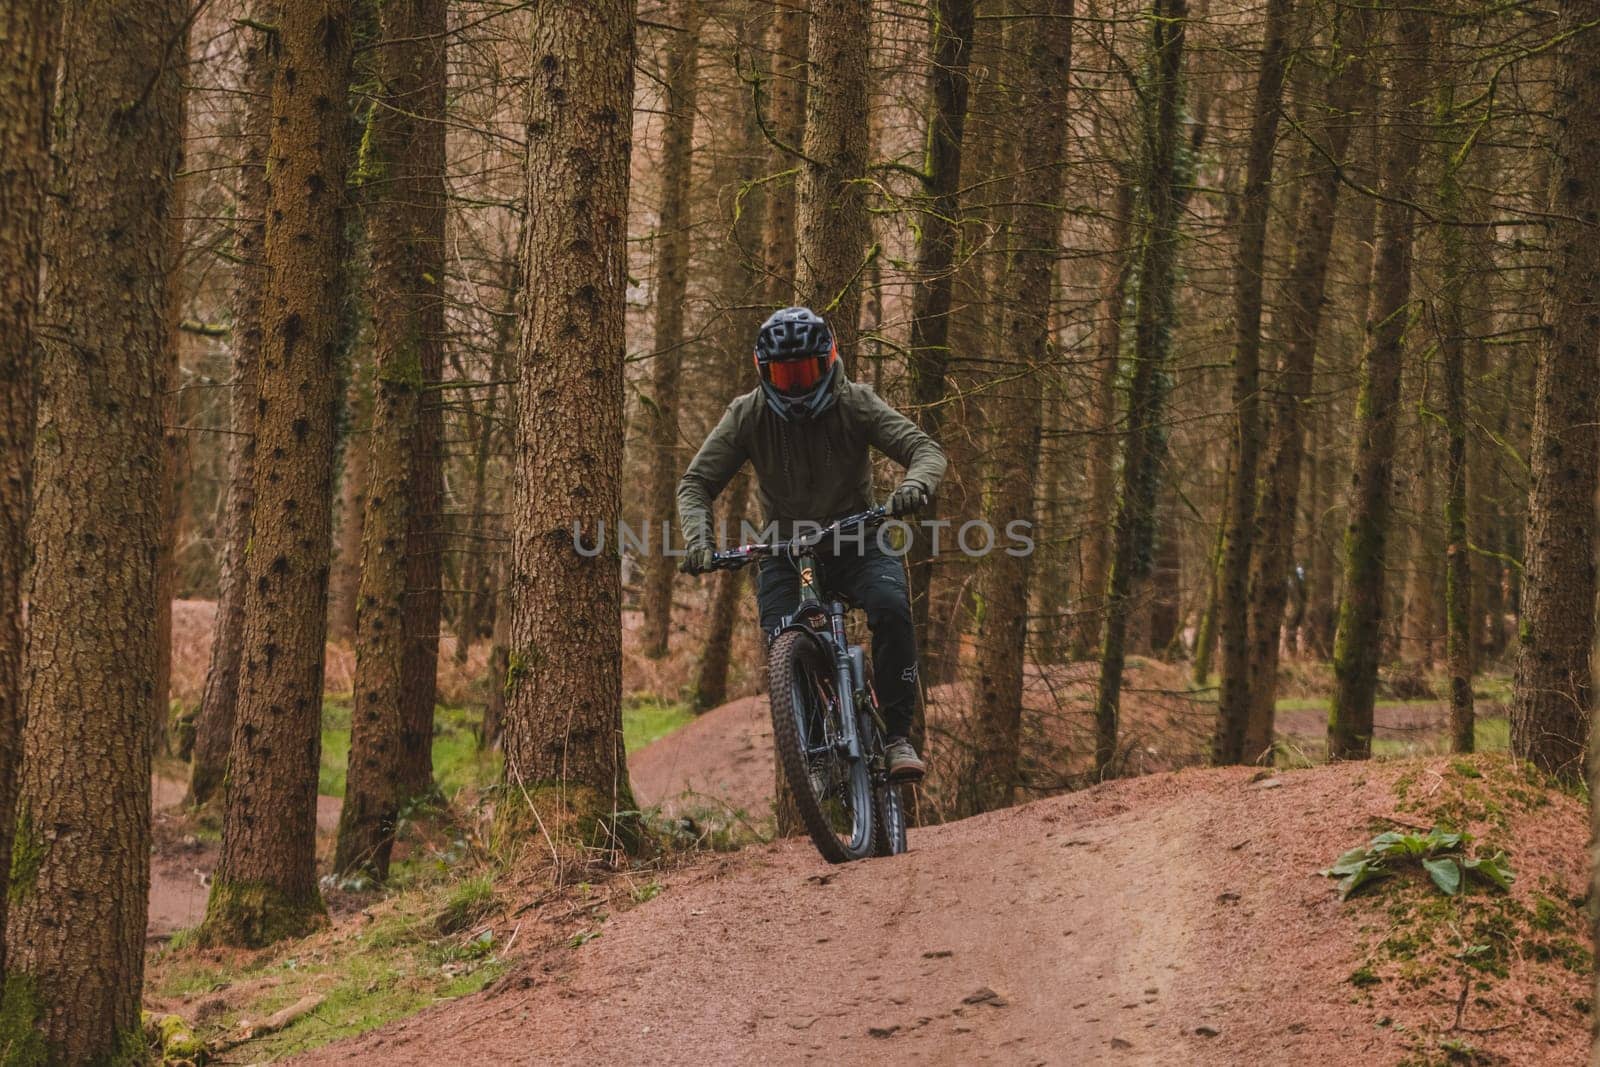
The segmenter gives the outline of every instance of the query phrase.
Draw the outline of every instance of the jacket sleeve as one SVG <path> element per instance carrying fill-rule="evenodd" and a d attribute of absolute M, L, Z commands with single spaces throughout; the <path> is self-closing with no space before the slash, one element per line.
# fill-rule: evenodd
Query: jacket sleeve
<path fill-rule="evenodd" d="M 741 437 L 738 413 L 735 405 L 730 405 L 717 425 L 705 440 L 678 484 L 676 498 L 680 528 L 686 545 L 703 544 L 714 545 L 712 511 L 712 502 L 747 461 L 747 450 Z"/>
<path fill-rule="evenodd" d="M 891 406 L 869 388 L 861 387 L 867 421 L 869 443 L 891 459 L 906 468 L 905 480 L 918 483 L 931 495 L 936 492 L 947 468 L 946 456 L 939 444 L 906 416 Z"/>

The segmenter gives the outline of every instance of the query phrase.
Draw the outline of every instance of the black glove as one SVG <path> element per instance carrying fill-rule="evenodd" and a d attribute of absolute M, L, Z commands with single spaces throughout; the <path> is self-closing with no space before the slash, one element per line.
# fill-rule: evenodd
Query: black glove
<path fill-rule="evenodd" d="M 689 546 L 680 567 L 680 572 L 691 575 L 698 575 L 706 573 L 713 569 L 713 551 L 711 547 L 703 543 L 698 543 Z"/>
<path fill-rule="evenodd" d="M 906 481 L 897 488 L 889 500 L 888 509 L 891 515 L 898 516 L 912 514 L 925 506 L 929 498 L 929 493 L 922 485 L 913 481 Z"/>

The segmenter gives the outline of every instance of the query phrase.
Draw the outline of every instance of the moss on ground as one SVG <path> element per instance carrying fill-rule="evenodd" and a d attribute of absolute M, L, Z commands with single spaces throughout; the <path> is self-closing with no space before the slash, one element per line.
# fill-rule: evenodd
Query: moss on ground
<path fill-rule="evenodd" d="M 488 921 L 497 906 L 490 878 L 478 874 L 458 883 L 439 880 L 393 895 L 374 906 L 367 919 L 308 939 L 283 942 L 265 951 L 245 955 L 211 952 L 175 941 L 150 962 L 149 997 L 173 1007 L 192 1025 L 195 1038 L 205 1041 L 236 1035 L 244 1022 L 257 1022 L 312 993 L 325 996 L 316 1010 L 280 1031 L 245 1043 L 228 1054 L 239 1062 L 270 1062 L 379 1027 L 439 1002 L 475 993 L 506 972 L 501 953 L 507 940 L 503 930 Z"/>
<path fill-rule="evenodd" d="M 210 946 L 264 947 L 288 939 L 306 936 L 327 924 L 327 913 L 320 894 L 315 891 L 304 897 L 287 894 L 275 887 L 253 883 L 232 883 L 219 881 L 213 884 L 209 896 L 205 920 L 195 936 L 198 944 Z"/>

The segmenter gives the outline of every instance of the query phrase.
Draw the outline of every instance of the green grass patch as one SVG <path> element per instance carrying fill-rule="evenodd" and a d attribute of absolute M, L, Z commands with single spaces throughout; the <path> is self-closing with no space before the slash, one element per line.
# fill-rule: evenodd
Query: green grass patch
<path fill-rule="evenodd" d="M 664 703 L 650 699 L 641 701 L 625 703 L 622 714 L 625 748 L 627 752 L 631 753 L 679 729 L 694 719 L 694 715 L 684 703 Z"/>
<path fill-rule="evenodd" d="M 482 717 L 479 709 L 441 705 L 436 709 L 433 757 L 435 780 L 443 796 L 450 799 L 466 788 L 481 789 L 498 782 L 503 760 L 498 752 L 480 750 L 477 733 Z M 350 739 L 351 700 L 345 696 L 329 698 L 324 704 L 322 723 L 322 746 L 318 788 L 322 796 L 344 796 Z M 652 698 L 626 703 L 622 715 L 626 751 L 630 753 L 688 724 L 695 716 L 684 703 L 664 703 Z"/>
<path fill-rule="evenodd" d="M 375 910 L 373 921 L 352 924 L 342 931 L 286 943 L 273 950 L 242 958 L 234 953 L 196 953 L 179 945 L 167 947 L 151 964 L 149 986 L 152 997 L 175 1004 L 176 1010 L 204 1041 L 236 1035 L 245 1023 L 258 1021 L 314 992 L 325 996 L 316 1010 L 281 1031 L 237 1047 L 227 1055 L 234 1062 L 264 1062 L 283 1058 L 381 1026 L 438 1002 L 475 993 L 506 972 L 498 953 L 510 931 L 487 917 L 496 906 L 488 878 L 471 878 L 451 886 L 437 885 L 396 895 Z"/>

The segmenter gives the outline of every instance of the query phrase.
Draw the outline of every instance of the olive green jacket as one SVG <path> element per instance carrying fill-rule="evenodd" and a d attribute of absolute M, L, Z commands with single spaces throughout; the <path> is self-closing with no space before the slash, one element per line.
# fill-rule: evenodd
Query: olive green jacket
<path fill-rule="evenodd" d="M 690 464 L 677 489 L 678 516 L 686 545 L 714 545 L 712 501 L 748 461 L 754 468 L 764 521 L 778 524 L 778 537 L 789 537 L 796 521 L 824 522 L 868 508 L 874 503 L 869 445 L 906 468 L 905 481 L 918 483 L 931 495 L 937 488 L 948 465 L 943 451 L 934 440 L 865 385 L 852 382 L 839 375 L 836 402 L 816 420 L 785 421 L 769 408 L 759 387 L 733 400 Z"/>

